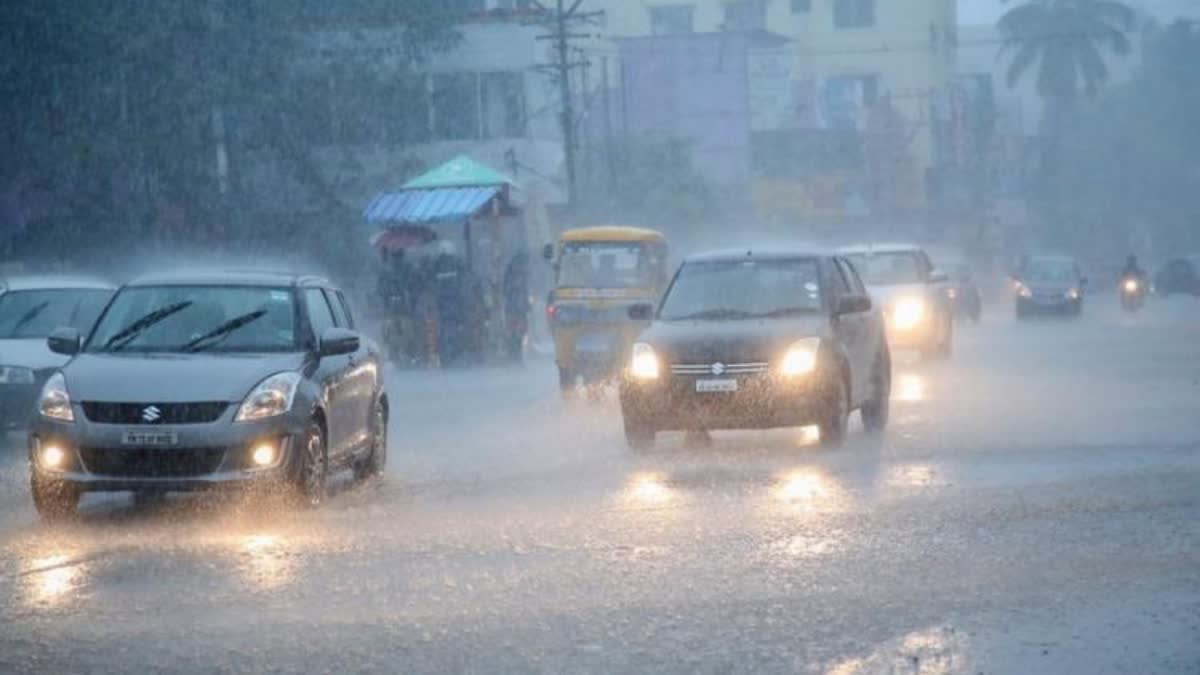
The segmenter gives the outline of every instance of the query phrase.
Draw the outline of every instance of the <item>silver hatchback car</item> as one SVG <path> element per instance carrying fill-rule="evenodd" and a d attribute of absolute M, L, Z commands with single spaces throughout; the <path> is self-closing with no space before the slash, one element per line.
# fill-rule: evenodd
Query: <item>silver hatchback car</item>
<path fill-rule="evenodd" d="M 73 514 L 81 494 L 90 491 L 133 491 L 135 498 L 223 486 L 268 484 L 284 487 L 301 505 L 316 506 L 323 500 L 327 475 L 334 469 L 352 468 L 359 479 L 380 474 L 386 461 L 388 404 L 378 349 L 354 330 L 353 318 L 342 293 L 317 277 L 257 273 L 146 277 L 120 288 L 85 339 L 72 327 L 53 332 L 48 341 L 51 349 L 72 359 L 42 386 L 29 436 L 32 498 L 40 514 L 50 518 Z"/>

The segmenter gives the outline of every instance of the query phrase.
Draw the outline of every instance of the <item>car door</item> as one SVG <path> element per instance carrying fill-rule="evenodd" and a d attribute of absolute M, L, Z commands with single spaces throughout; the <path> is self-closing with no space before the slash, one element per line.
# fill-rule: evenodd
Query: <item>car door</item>
<path fill-rule="evenodd" d="M 350 355 L 338 355 L 320 358 L 314 378 L 322 388 L 322 397 L 326 416 L 328 453 L 330 457 L 338 457 L 347 452 L 353 426 L 349 418 L 352 407 L 346 400 L 347 396 L 346 376 L 350 368 Z M 314 287 L 300 289 L 306 313 L 315 341 L 314 348 L 319 346 L 320 336 L 327 330 L 337 325 L 330 305 L 322 289 Z"/>
<path fill-rule="evenodd" d="M 371 414 L 377 389 L 378 365 L 369 343 L 360 338 L 359 349 L 349 355 L 348 371 L 343 379 L 345 392 L 343 400 L 347 407 L 347 445 L 350 450 L 362 448 L 366 445 L 370 437 Z M 333 310 L 336 325 L 347 330 L 356 330 L 352 314 L 343 294 L 336 289 L 325 289 L 326 298 Z"/>
<path fill-rule="evenodd" d="M 837 327 L 843 334 L 850 361 L 853 400 L 857 401 L 867 390 L 871 364 L 869 312 L 854 312 L 837 317 Z M 842 258 L 833 258 L 838 292 L 845 296 L 867 296 L 867 292 L 855 274 L 852 265 Z"/>

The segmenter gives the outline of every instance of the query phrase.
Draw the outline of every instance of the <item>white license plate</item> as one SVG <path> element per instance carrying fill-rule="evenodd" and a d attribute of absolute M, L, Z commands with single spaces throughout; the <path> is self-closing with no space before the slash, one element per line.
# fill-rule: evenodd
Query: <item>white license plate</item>
<path fill-rule="evenodd" d="M 704 379 L 697 380 L 695 385 L 697 393 L 707 393 L 736 392 L 738 389 L 738 381 L 734 379 Z"/>
<path fill-rule="evenodd" d="M 176 433 L 166 432 L 126 431 L 124 434 L 122 442 L 126 445 L 145 447 L 173 446 L 178 444 L 178 438 Z"/>

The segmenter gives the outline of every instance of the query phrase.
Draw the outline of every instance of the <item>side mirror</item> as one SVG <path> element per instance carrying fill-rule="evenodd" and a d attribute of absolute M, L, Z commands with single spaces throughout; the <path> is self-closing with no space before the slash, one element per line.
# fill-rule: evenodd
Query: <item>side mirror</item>
<path fill-rule="evenodd" d="M 870 310 L 872 306 L 872 302 L 870 297 L 866 295 L 850 295 L 840 297 L 835 310 L 835 315 L 841 315 L 859 313 L 865 312 Z"/>
<path fill-rule="evenodd" d="M 929 274 L 929 283 L 945 283 L 949 281 L 949 276 L 945 271 L 935 269 Z"/>
<path fill-rule="evenodd" d="M 545 244 L 542 250 L 542 257 L 548 261 L 552 261 L 554 257 L 554 244 Z"/>
<path fill-rule="evenodd" d="M 360 348 L 360 338 L 356 333 L 342 328 L 330 328 L 324 332 L 320 338 L 318 351 L 319 357 L 328 357 L 354 353 Z"/>
<path fill-rule="evenodd" d="M 634 321 L 650 321 L 653 317 L 653 306 L 647 303 L 639 303 L 629 307 L 628 312 L 629 318 Z"/>
<path fill-rule="evenodd" d="M 79 333 L 76 329 L 69 327 L 61 327 L 51 332 L 47 339 L 47 345 L 51 352 L 62 355 L 71 356 L 78 354 L 81 348 L 81 337 Z"/>

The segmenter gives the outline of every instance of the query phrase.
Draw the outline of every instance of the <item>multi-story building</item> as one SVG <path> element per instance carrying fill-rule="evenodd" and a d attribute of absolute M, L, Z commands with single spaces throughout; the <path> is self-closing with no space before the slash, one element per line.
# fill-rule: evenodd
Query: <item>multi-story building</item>
<path fill-rule="evenodd" d="M 764 150 L 751 162 L 759 167 L 756 185 L 765 194 L 789 193 L 791 204 L 808 204 L 816 216 L 838 216 L 874 203 L 877 212 L 924 210 L 937 167 L 939 115 L 948 115 L 946 99 L 957 73 L 957 0 L 648 0 L 592 0 L 588 3 L 605 10 L 604 34 L 615 39 L 690 33 L 759 32 L 785 39 L 784 58 L 780 59 L 778 46 L 748 58 L 753 145 Z M 848 151 L 843 137 L 857 133 L 863 137 Z M 902 197 L 898 203 L 879 204 L 883 194 Z M 812 199 L 796 199 L 797 190 L 813 192 Z M 859 154 L 860 161 L 846 163 L 847 154 Z M 813 155 L 829 155 L 825 167 Z M 788 171 L 789 156 L 797 166 Z"/>

